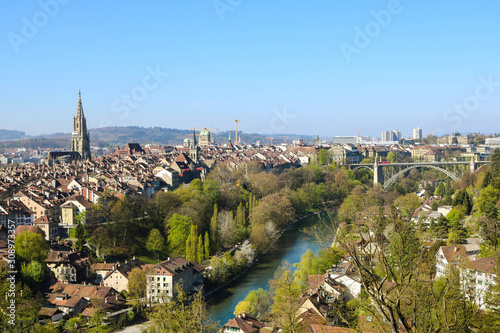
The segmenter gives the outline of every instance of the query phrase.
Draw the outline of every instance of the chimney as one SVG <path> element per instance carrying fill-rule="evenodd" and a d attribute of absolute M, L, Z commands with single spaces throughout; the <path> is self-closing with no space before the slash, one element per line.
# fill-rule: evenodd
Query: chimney
<path fill-rule="evenodd" d="M 241 316 L 243 318 L 245 318 L 246 314 L 246 312 L 244 311 L 242 311 Z"/>
<path fill-rule="evenodd" d="M 108 298 L 106 296 L 105 301 L 106 305 L 108 302 Z"/>
<path fill-rule="evenodd" d="M 120 300 L 119 299 L 119 295 L 117 293 L 116 295 L 116 301 Z"/>

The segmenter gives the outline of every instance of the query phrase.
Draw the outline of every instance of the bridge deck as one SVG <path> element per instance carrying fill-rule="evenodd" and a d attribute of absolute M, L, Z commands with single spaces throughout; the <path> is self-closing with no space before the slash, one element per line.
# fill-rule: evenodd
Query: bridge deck
<path fill-rule="evenodd" d="M 395 166 L 403 166 L 424 165 L 422 166 L 429 165 L 469 165 L 472 163 L 469 161 L 460 161 L 456 162 L 423 162 L 391 163 L 387 163 L 377 164 L 378 167 Z M 350 164 L 349 167 L 372 167 L 375 165 L 372 163 L 368 164 Z M 474 161 L 474 164 L 488 164 L 491 162 L 489 161 Z"/>

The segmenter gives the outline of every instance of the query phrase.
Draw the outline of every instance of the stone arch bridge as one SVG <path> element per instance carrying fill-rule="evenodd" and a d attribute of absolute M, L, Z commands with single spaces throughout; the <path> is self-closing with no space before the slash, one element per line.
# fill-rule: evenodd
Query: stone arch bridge
<path fill-rule="evenodd" d="M 353 164 L 349 165 L 349 169 L 354 170 L 358 170 L 363 168 L 371 170 L 374 175 L 374 184 L 381 183 L 384 189 L 386 189 L 392 185 L 402 176 L 413 169 L 430 168 L 435 169 L 445 174 L 455 181 L 459 181 L 467 170 L 468 171 L 475 172 L 482 166 L 491 162 L 489 161 L 465 161 L 461 162 L 419 162 L 399 163 L 377 162 L 370 164 Z"/>

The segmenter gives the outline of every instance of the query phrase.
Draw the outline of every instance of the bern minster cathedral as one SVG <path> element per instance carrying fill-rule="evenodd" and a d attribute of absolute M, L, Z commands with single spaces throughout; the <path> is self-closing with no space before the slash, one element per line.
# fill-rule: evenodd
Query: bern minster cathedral
<path fill-rule="evenodd" d="M 81 94 L 79 90 L 79 97 L 77 111 L 76 115 L 73 119 L 72 145 L 72 151 L 80 154 L 82 160 L 88 160 L 91 158 L 90 145 L 89 134 L 87 130 L 86 121 L 83 111 L 81 99 Z"/>
<path fill-rule="evenodd" d="M 79 160 L 90 160 L 91 158 L 90 143 L 89 134 L 87 130 L 86 121 L 83 110 L 81 99 L 81 94 L 79 91 L 79 97 L 76 116 L 73 117 L 73 121 L 72 144 L 71 151 L 51 151 L 42 161 L 42 163 L 52 166 L 51 165 L 62 163 L 70 163 Z"/>

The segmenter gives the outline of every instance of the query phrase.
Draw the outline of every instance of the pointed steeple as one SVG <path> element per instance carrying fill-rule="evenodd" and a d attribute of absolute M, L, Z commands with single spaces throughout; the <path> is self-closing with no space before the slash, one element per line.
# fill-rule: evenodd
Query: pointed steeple
<path fill-rule="evenodd" d="M 194 149 L 197 145 L 197 143 L 195 131 L 193 128 L 193 139 L 191 145 Z"/>
<path fill-rule="evenodd" d="M 81 158 L 84 160 L 90 159 L 91 156 L 90 149 L 89 133 L 88 133 L 86 124 L 86 120 L 84 116 L 81 98 L 81 92 L 79 89 L 79 94 L 77 110 L 76 114 L 73 118 L 73 123 L 72 146 L 72 151 L 80 153 Z"/>
<path fill-rule="evenodd" d="M 81 92 L 79 89 L 79 96 L 77 110 L 77 117 L 79 117 L 83 115 L 83 109 L 81 99 Z"/>
<path fill-rule="evenodd" d="M 197 143 L 195 130 L 193 128 L 193 139 L 191 143 L 190 150 L 190 157 L 192 161 L 196 164 L 198 164 L 199 160 L 199 152 L 200 148 Z"/>

